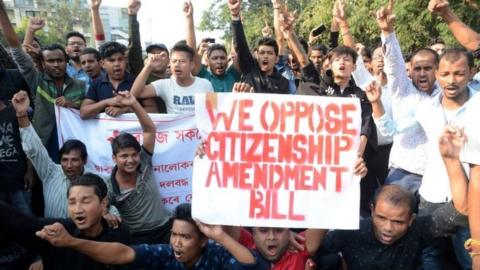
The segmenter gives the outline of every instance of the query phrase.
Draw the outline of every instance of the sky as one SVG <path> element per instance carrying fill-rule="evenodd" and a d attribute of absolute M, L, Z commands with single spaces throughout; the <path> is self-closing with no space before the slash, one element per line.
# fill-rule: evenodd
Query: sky
<path fill-rule="evenodd" d="M 142 43 L 149 41 L 156 43 L 163 43 L 169 47 L 173 46 L 175 42 L 186 38 L 186 20 L 183 14 L 183 7 L 184 1 L 180 0 L 142 0 L 142 6 L 137 17 L 140 24 L 140 30 L 142 39 Z M 194 7 L 194 16 L 195 26 L 199 25 L 203 11 L 208 9 L 214 0 L 191 0 Z M 204 33 L 196 30 L 197 42 L 206 37 L 212 37 L 218 40 L 222 36 L 222 32 Z M 127 7 L 127 0 L 103 0 L 101 5 L 106 6 Z"/>

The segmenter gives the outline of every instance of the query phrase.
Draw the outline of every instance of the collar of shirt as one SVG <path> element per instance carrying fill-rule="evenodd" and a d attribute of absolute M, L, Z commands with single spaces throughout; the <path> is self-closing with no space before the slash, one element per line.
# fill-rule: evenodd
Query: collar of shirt
<path fill-rule="evenodd" d="M 471 102 L 472 98 L 477 92 L 469 86 L 468 85 L 468 90 L 469 96 L 467 100 L 457 111 L 458 112 L 460 112 L 466 109 L 467 107 Z M 441 102 L 444 95 L 443 96 L 443 91 L 439 90 L 439 93 L 434 97 L 432 101 L 432 105 L 439 108 L 443 108 Z M 439 89 L 440 89 L 440 87 L 436 87 Z"/>
<path fill-rule="evenodd" d="M 119 84 L 129 83 L 133 83 L 134 79 L 135 79 L 129 72 L 125 72 L 124 78 L 122 82 Z M 103 83 L 110 83 L 109 77 L 107 72 L 103 72 L 100 74 L 100 78 Z"/>
<path fill-rule="evenodd" d="M 75 238 L 89 239 L 96 240 L 104 238 L 104 236 L 108 235 L 110 231 L 110 228 L 108 224 L 105 219 L 101 218 L 102 230 L 100 234 L 99 235 L 92 238 L 88 237 L 85 236 L 82 231 L 78 229 L 73 221 L 73 227 L 72 236 L 77 237 Z"/>

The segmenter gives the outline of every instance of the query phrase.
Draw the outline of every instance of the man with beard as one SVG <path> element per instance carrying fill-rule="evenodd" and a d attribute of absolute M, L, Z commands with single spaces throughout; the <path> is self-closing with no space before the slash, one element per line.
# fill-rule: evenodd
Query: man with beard
<path fill-rule="evenodd" d="M 80 56 L 83 51 L 86 47 L 86 40 L 84 35 L 75 31 L 67 33 L 66 38 L 66 44 L 67 42 L 66 51 L 68 55 L 69 59 L 67 66 L 67 74 L 71 77 L 83 81 L 88 85 L 90 81 L 90 77 L 88 75 L 85 70 L 83 70 L 81 65 Z"/>
<path fill-rule="evenodd" d="M 195 65 L 192 74 L 198 77 L 206 79 L 211 82 L 212 85 L 215 92 L 232 92 L 233 86 L 240 78 L 238 67 L 236 61 L 228 67 L 228 55 L 225 46 L 218 44 L 212 44 L 205 41 L 207 40 L 203 40 L 200 44 L 199 49 L 194 58 Z M 187 20 L 187 43 L 191 48 L 196 49 L 196 39 L 193 15 L 193 4 L 189 1 L 185 1 L 183 10 Z M 202 64 L 202 56 L 206 51 L 208 65 L 206 66 Z"/>
<path fill-rule="evenodd" d="M 42 256 L 44 269 L 55 269 L 53 270 L 70 269 L 74 270 L 87 269 L 97 270 L 104 269 L 113 269 L 108 265 L 99 263 L 72 249 L 66 248 L 58 248 L 39 238 L 35 234 L 45 226 L 51 224 L 62 224 L 72 234 L 79 238 L 90 239 L 98 241 L 113 242 L 120 242 L 126 244 L 130 244 L 129 231 L 123 224 L 116 228 L 110 228 L 102 217 L 108 206 L 107 188 L 103 180 L 99 177 L 93 174 L 86 174 L 71 182 L 67 192 L 69 219 L 38 218 L 24 215 L 2 202 L 0 202 L 0 232 L 8 239 L 16 242 L 28 249 L 37 252 Z M 43 231 L 49 235 L 54 235 L 56 231 Z"/>
<path fill-rule="evenodd" d="M 400 133 L 417 125 L 427 134 L 427 161 L 419 193 L 421 197 L 419 212 L 421 216 L 431 214 L 433 210 L 451 200 L 453 191 L 448 180 L 448 175 L 443 165 L 437 144 L 437 140 L 443 127 L 448 123 L 467 128 L 471 121 L 465 116 L 469 109 L 478 105 L 473 97 L 478 93 L 468 86 L 473 71 L 473 59 L 471 54 L 459 49 L 447 49 L 441 56 L 438 69 L 435 74 L 442 91 L 436 98 L 422 102 L 411 108 L 413 117 L 403 118 L 398 119 L 394 122 L 390 121 L 384 114 L 383 106 L 379 100 L 379 93 L 373 89 L 367 92 L 372 103 L 374 117 L 378 119 L 379 129 L 386 134 Z M 463 247 L 454 247 L 459 251 L 463 251 Z"/>
<path fill-rule="evenodd" d="M 278 61 L 279 49 L 277 42 L 273 38 L 263 37 L 258 40 L 254 58 L 249 49 L 246 39 L 241 20 L 241 14 L 242 0 L 229 0 L 228 5 L 232 21 L 232 26 L 236 48 L 238 55 L 238 62 L 242 76 L 241 81 L 250 84 L 253 88 L 254 92 L 259 93 L 266 93 L 289 94 L 289 81 L 285 78 L 275 69 L 275 65 Z"/>
<path fill-rule="evenodd" d="M 42 142 L 47 148 L 51 157 L 54 161 L 58 162 L 58 143 L 55 119 L 54 105 L 78 109 L 84 97 L 85 90 L 85 86 L 84 82 L 73 79 L 66 74 L 66 62 L 67 56 L 62 46 L 54 44 L 47 46 L 41 50 L 42 64 L 44 73 L 39 72 L 34 66 L 31 58 L 24 52 L 6 13 L 5 7 L 2 0 L 0 2 L 0 24 L 8 44 L 11 48 L 12 55 L 19 68 L 19 70 L 35 96 L 35 113 L 33 119 L 33 124 Z"/>

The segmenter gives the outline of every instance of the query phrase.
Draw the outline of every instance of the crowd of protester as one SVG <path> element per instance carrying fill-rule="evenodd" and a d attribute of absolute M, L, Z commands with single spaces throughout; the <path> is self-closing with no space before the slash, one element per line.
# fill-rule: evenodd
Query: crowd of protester
<path fill-rule="evenodd" d="M 296 14 L 288 10 L 281 0 L 272 0 L 273 28 L 266 24 L 255 45 L 248 43 L 244 32 L 241 0 L 227 0 L 233 36 L 232 49 L 206 38 L 197 44 L 192 3 L 187 0 L 183 7 L 187 28 L 184 38 L 169 49 L 162 42 L 148 45 L 144 59 L 137 16 L 141 6 L 140 0 L 128 0 L 129 46 L 106 40 L 99 9 L 102 0 L 90 0 L 92 24 L 96 48 L 88 48 L 84 34 L 77 32 L 66 33 L 65 44 L 41 44 L 34 34 L 45 27 L 45 18 L 31 17 L 23 39 L 18 37 L 8 18 L 4 3 L 0 0 L 0 27 L 6 41 L 0 55 L 0 269 L 113 269 L 125 267 L 132 269 L 358 269 L 480 269 L 480 126 L 475 119 L 480 112 L 480 74 L 476 70 L 474 62 L 480 55 L 480 36 L 456 16 L 446 0 L 430 0 L 428 8 L 435 15 L 441 17 L 462 48 L 449 48 L 438 38 L 415 52 L 402 52 L 395 30 L 394 0 L 390 0 L 374 14 L 381 43 L 368 49 L 356 41 L 349 25 L 345 1 L 337 0 L 333 8 L 329 44 L 319 44 L 319 31 L 313 30 L 306 41 L 295 33 Z M 195 111 L 195 93 L 234 92 L 357 98 L 361 105 L 361 129 L 357 163 L 352 165 L 356 174 L 362 176 L 359 230 L 294 229 L 262 227 L 248 228 L 205 224 L 192 218 L 191 204 L 180 204 L 172 214 L 164 206 L 151 168 L 157 130 L 148 113 L 186 114 Z M 124 113 L 135 113 L 143 131 L 142 145 L 131 134 L 123 133 L 111 141 L 114 168 L 110 176 L 98 175 L 85 169 L 89 153 L 81 140 L 69 140 L 60 146 L 58 142 L 54 105 L 79 110 L 82 119 L 93 119 L 101 112 L 115 118 Z M 201 157 L 205 151 L 201 143 L 196 152 Z"/>

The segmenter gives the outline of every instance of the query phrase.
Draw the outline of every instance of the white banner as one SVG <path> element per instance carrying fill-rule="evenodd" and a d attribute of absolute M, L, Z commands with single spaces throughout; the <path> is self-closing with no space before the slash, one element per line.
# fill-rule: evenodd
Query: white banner
<path fill-rule="evenodd" d="M 193 114 L 185 115 L 173 115 L 149 114 L 157 128 L 156 142 L 153 160 L 153 169 L 164 204 L 167 209 L 172 210 L 180 203 L 191 202 L 191 181 L 194 153 L 200 138 Z M 122 132 L 127 132 L 135 136 L 140 143 L 142 142 L 142 131 L 135 114 L 125 114 L 116 118 L 110 117 L 105 114 L 100 114 L 97 118 L 85 121 L 80 118 L 79 111 L 60 107 L 56 107 L 57 127 L 60 147 L 67 139 L 78 139 L 85 143 L 88 153 L 87 169 L 100 174 L 110 174 L 114 165 L 112 159 L 111 140 Z"/>
<path fill-rule="evenodd" d="M 207 143 L 205 156 L 201 158 L 196 157 L 194 162 L 193 193 L 193 216 L 207 223 L 240 226 L 355 229 L 359 227 L 359 208 L 360 192 L 359 177 L 353 175 L 353 168 L 357 158 L 357 152 L 360 143 L 361 109 L 359 100 L 355 98 L 334 98 L 292 95 L 244 94 L 212 94 L 196 94 L 196 121 L 201 133 Z"/>

